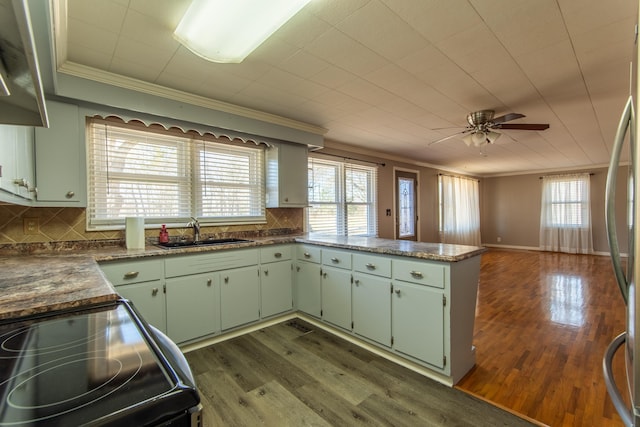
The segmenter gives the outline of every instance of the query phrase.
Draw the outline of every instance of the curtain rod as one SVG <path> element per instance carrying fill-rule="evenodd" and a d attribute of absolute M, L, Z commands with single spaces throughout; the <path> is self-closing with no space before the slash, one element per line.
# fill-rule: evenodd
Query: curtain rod
<path fill-rule="evenodd" d="M 321 156 L 328 156 L 341 158 L 345 160 L 352 160 L 373 164 L 384 167 L 386 166 L 386 163 L 382 163 L 364 160 L 350 157 L 346 156 L 339 155 L 326 153 L 318 152 L 317 154 Z"/>
<path fill-rule="evenodd" d="M 480 182 L 480 179 L 466 176 L 460 175 L 453 175 L 441 173 L 438 173 L 438 176 L 446 176 L 456 178 L 466 179 L 470 180 L 474 180 Z"/>
<path fill-rule="evenodd" d="M 542 179 L 549 176 L 561 176 L 564 174 L 554 174 L 550 175 L 540 176 L 539 179 Z M 590 176 L 594 176 L 596 174 L 592 172 L 589 173 Z M 575 175 L 570 173 L 565 175 Z M 574 174 L 578 174 L 580 173 L 576 173 Z"/>

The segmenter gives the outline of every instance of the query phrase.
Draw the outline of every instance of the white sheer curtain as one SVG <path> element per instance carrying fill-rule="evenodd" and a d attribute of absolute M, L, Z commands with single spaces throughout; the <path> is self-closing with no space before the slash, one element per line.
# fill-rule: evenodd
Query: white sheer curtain
<path fill-rule="evenodd" d="M 480 246 L 481 242 L 480 230 L 479 197 L 478 181 L 474 179 L 450 176 L 440 174 L 439 179 L 441 211 L 440 232 L 441 242 L 446 243 Z"/>
<path fill-rule="evenodd" d="M 558 175 L 543 177 L 543 182 L 540 227 L 540 243 L 541 249 L 550 251 L 588 254 L 593 252 L 591 217 L 590 212 L 590 174 L 585 172 L 580 174 Z"/>

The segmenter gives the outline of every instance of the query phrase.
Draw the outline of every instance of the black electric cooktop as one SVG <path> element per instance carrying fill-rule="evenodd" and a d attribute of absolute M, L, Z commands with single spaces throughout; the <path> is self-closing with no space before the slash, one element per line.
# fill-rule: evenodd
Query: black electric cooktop
<path fill-rule="evenodd" d="M 37 426 L 120 425 L 148 425 L 198 404 L 199 399 L 193 385 L 184 385 L 145 327 L 126 303 L 121 302 L 110 306 L 0 324 L 0 426 Z"/>

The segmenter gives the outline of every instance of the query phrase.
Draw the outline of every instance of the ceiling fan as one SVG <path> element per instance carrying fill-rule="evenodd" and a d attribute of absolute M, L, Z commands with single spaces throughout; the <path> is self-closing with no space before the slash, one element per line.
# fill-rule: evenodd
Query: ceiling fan
<path fill-rule="evenodd" d="M 436 144 L 455 137 L 459 135 L 466 135 L 461 139 L 469 146 L 479 147 L 486 144 L 494 143 L 501 135 L 493 130 L 498 129 L 521 130 L 528 130 L 541 131 L 549 128 L 549 124 L 526 124 L 522 123 L 510 124 L 504 122 L 526 117 L 525 115 L 517 113 L 510 113 L 494 118 L 494 110 L 481 110 L 467 114 L 468 126 L 462 131 L 446 137 L 430 142 L 428 145 Z"/>

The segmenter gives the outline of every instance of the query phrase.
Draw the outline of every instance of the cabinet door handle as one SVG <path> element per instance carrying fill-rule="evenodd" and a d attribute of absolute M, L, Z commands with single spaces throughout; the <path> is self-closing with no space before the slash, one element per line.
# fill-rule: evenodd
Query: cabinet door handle
<path fill-rule="evenodd" d="M 212 286 L 212 279 L 210 278 L 208 279 L 207 280 L 207 286 L 210 287 Z"/>
<path fill-rule="evenodd" d="M 303 254 L 305 258 L 310 258 L 311 256 L 311 254 L 307 252 L 306 252 Z"/>
<path fill-rule="evenodd" d="M 139 272 L 137 271 L 131 271 L 126 273 L 125 272 L 124 277 L 125 279 L 129 279 L 136 278 L 139 274 Z"/>
<path fill-rule="evenodd" d="M 396 289 L 394 292 L 398 295 L 400 295 L 401 292 L 400 289 Z"/>
<path fill-rule="evenodd" d="M 282 253 L 278 252 L 277 251 L 274 255 L 275 258 L 280 258 L 282 257 Z"/>
<path fill-rule="evenodd" d="M 69 199 L 74 197 L 75 196 L 75 192 L 73 191 L 68 191 L 65 195 L 66 198 Z"/>
<path fill-rule="evenodd" d="M 299 272 L 300 271 L 300 267 L 298 266 L 296 266 L 296 271 Z"/>
<path fill-rule="evenodd" d="M 359 286 L 360 282 L 359 278 L 358 280 L 357 278 L 354 282 L 355 285 L 358 286 Z"/>
<path fill-rule="evenodd" d="M 376 265 L 372 263 L 368 263 L 365 265 L 367 269 L 375 270 L 376 269 Z"/>
<path fill-rule="evenodd" d="M 339 263 L 340 261 L 339 259 L 334 257 L 335 258 L 331 258 L 331 261 L 334 263 Z"/>
<path fill-rule="evenodd" d="M 153 288 L 152 291 L 152 296 L 156 296 L 158 293 L 158 288 Z"/>
<path fill-rule="evenodd" d="M 326 278 L 327 277 L 327 273 L 323 273 L 323 278 Z"/>
<path fill-rule="evenodd" d="M 421 272 L 417 271 L 410 271 L 411 276 L 415 277 L 416 278 L 423 278 L 423 274 Z"/>
<path fill-rule="evenodd" d="M 224 281 L 225 283 L 229 283 L 229 278 L 227 275 L 225 278 L 224 276 Z"/>
<path fill-rule="evenodd" d="M 264 275 L 267 276 L 268 276 L 268 269 L 265 269 L 264 271 Z"/>

